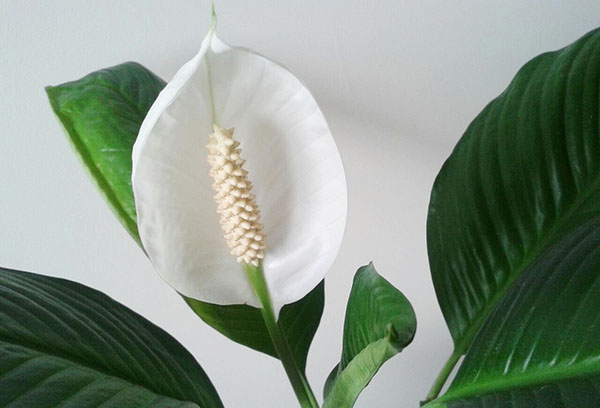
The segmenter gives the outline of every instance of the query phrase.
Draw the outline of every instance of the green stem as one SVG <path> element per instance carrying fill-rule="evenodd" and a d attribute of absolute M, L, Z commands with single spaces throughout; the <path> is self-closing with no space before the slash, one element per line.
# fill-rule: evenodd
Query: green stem
<path fill-rule="evenodd" d="M 424 402 L 428 402 L 433 400 L 438 397 L 439 394 L 462 354 L 455 350 L 449 358 L 442 369 L 438 375 L 427 396 Z"/>
<path fill-rule="evenodd" d="M 284 368 L 298 400 L 302 408 L 319 408 L 318 404 L 303 371 L 299 367 L 295 360 L 289 345 L 282 330 L 275 317 L 273 306 L 264 275 L 262 265 L 255 267 L 250 265 L 246 265 L 245 269 L 250 282 L 254 290 L 262 305 L 262 313 L 267 329 Z"/>

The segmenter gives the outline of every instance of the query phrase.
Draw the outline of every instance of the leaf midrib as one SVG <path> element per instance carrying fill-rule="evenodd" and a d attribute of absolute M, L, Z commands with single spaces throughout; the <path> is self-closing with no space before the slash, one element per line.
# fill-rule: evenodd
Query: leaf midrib
<path fill-rule="evenodd" d="M 497 304 L 504 296 L 514 282 L 549 246 L 553 242 L 561 235 L 555 235 L 563 227 L 565 223 L 576 211 L 592 194 L 599 186 L 600 182 L 600 178 L 597 174 L 594 180 L 585 191 L 579 194 L 563 215 L 557 219 L 554 224 L 547 233 L 543 234 L 543 238 L 538 242 L 530 252 L 514 270 L 519 272 L 510 275 L 509 279 L 501 287 L 476 317 L 470 327 L 465 333 L 461 341 L 455 344 L 455 351 L 461 354 L 465 354 L 468 350 L 474 337 L 479 331 L 483 323 L 495 308 Z"/>
<path fill-rule="evenodd" d="M 524 375 L 515 375 L 505 376 L 498 380 L 478 381 L 471 385 L 461 386 L 455 390 L 450 390 L 441 397 L 432 402 L 432 407 L 439 403 L 449 402 L 461 399 L 475 397 L 480 397 L 484 395 L 506 391 L 513 389 L 553 383 L 558 383 L 564 381 L 593 376 L 600 375 L 600 360 L 596 359 L 577 364 L 558 368 L 553 365 L 542 370 L 526 371 Z"/>

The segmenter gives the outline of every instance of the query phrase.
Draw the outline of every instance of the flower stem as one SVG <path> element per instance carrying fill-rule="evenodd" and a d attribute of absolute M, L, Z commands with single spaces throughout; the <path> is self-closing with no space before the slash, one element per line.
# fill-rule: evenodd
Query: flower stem
<path fill-rule="evenodd" d="M 447 361 L 442 369 L 438 375 L 427 396 L 424 402 L 428 402 L 433 400 L 438 397 L 439 394 L 462 354 L 460 352 L 454 351 Z"/>
<path fill-rule="evenodd" d="M 319 408 L 318 404 L 303 371 L 299 367 L 295 359 L 285 336 L 275 317 L 274 311 L 271 299 L 265 279 L 262 265 L 255 267 L 251 265 L 246 265 L 245 269 L 249 280 L 254 290 L 262 305 L 262 313 L 267 329 L 298 400 L 302 408 Z"/>

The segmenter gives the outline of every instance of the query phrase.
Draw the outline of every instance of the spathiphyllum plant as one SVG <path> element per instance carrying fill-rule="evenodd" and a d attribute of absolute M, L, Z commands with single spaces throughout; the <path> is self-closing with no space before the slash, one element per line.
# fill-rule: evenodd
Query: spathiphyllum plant
<path fill-rule="evenodd" d="M 340 248 L 346 220 L 347 190 L 342 161 L 324 116 L 308 89 L 284 67 L 252 51 L 224 44 L 217 36 L 215 13 L 199 52 L 176 73 L 168 84 L 141 65 L 130 62 L 97 71 L 75 81 L 46 88 L 50 103 L 75 150 L 119 220 L 148 257 L 155 269 L 199 318 L 231 340 L 280 360 L 301 407 L 350 408 L 383 364 L 410 344 L 416 332 L 416 316 L 407 298 L 379 274 L 372 263 L 357 269 L 348 300 L 339 362 L 315 394 L 305 374 L 308 352 L 324 308 L 324 279 Z M 594 30 L 564 49 L 540 55 L 524 65 L 505 91 L 484 108 L 467 129 L 434 181 L 427 221 L 427 244 L 433 284 L 456 348 L 420 405 L 429 408 L 600 408 L 600 30 Z M 200 365 L 173 337 L 105 295 L 75 282 L 0 268 L 0 406 L 13 408 L 88 407 L 187 407 L 223 407 L 219 395 Z M 397 407 L 418 406 L 419 401 L 399 401 Z"/>

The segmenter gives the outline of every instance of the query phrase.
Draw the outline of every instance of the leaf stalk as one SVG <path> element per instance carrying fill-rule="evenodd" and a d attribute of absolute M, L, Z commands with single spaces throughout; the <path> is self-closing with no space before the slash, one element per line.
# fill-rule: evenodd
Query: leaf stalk
<path fill-rule="evenodd" d="M 438 375 L 428 394 L 426 398 L 423 402 L 423 404 L 431 401 L 437 398 L 439 394 L 451 373 L 458 362 L 462 354 L 455 350 L 451 355 L 447 361 Z"/>

